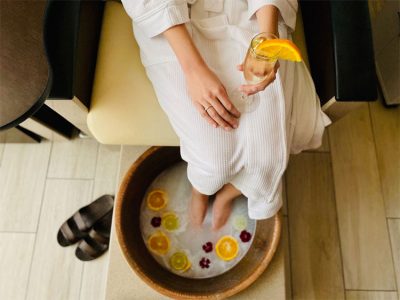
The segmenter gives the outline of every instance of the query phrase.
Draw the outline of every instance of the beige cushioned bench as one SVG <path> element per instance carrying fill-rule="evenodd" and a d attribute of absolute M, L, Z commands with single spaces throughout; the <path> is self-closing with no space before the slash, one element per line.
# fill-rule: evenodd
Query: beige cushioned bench
<path fill-rule="evenodd" d="M 90 109 L 87 118 L 88 127 L 93 135 L 100 143 L 107 144 L 142 145 L 179 146 L 179 140 L 172 128 L 166 115 L 159 105 L 151 84 L 146 75 L 140 60 L 139 49 L 132 32 L 132 22 L 120 3 L 112 1 L 106 1 L 100 40 Z M 293 37 L 308 65 L 301 15 L 299 11 L 295 32 Z"/>

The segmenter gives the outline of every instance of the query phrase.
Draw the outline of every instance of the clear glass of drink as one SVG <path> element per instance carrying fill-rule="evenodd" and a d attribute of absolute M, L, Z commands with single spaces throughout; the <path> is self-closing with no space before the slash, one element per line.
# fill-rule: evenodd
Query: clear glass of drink
<path fill-rule="evenodd" d="M 253 37 L 247 52 L 243 65 L 243 73 L 247 84 L 255 85 L 262 82 L 269 76 L 271 72 L 274 72 L 274 68 L 279 56 L 280 47 L 272 48 L 274 47 L 268 47 L 268 51 L 263 50 L 263 43 L 268 40 L 274 39 L 278 39 L 278 37 L 271 33 L 262 32 Z M 231 93 L 231 98 L 240 111 L 251 111 L 256 107 L 253 104 L 255 97 L 252 95 L 247 96 L 237 89 Z"/>

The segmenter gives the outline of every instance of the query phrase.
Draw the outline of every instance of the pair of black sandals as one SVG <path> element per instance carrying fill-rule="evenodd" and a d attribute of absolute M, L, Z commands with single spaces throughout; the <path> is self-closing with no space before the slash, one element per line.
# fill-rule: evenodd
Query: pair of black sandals
<path fill-rule="evenodd" d="M 103 195 L 88 205 L 81 208 L 66 221 L 61 226 L 57 235 L 57 242 L 63 247 L 69 246 L 79 242 L 76 249 L 75 254 L 77 258 L 83 261 L 89 261 L 97 258 L 103 254 L 108 250 L 112 220 L 112 216 L 114 201 L 114 196 L 110 195 Z"/>

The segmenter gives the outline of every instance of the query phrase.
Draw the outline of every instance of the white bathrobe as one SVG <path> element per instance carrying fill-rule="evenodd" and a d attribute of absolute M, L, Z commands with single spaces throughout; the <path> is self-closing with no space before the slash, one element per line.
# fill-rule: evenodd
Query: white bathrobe
<path fill-rule="evenodd" d="M 211 195 L 218 191 L 223 185 L 230 182 L 248 198 L 248 210 L 250 218 L 261 219 L 272 217 L 282 207 L 282 177 L 287 165 L 290 153 L 298 153 L 306 149 L 320 147 L 324 128 L 332 122 L 321 110 L 312 80 L 304 63 L 281 61 L 276 80 L 263 91 L 256 94 L 253 103 L 240 108 L 242 112 L 239 122 L 239 127 L 230 131 L 212 127 L 199 113 L 193 104 L 187 89 L 184 74 L 174 53 L 166 40 L 161 33 L 172 26 L 184 23 L 207 65 L 215 72 L 230 94 L 233 89 L 244 83 L 243 74 L 236 70 L 236 65 L 243 61 L 251 39 L 259 31 L 255 13 L 262 6 L 268 4 L 276 5 L 280 12 L 278 27 L 280 38 L 291 39 L 291 34 L 295 29 L 297 6 L 297 0 L 126 0 L 122 0 L 125 9 L 133 21 L 134 34 L 141 50 L 141 59 L 154 88 L 160 104 L 180 140 L 180 152 L 183 160 L 187 161 L 187 176 L 192 185 L 203 194 Z M 233 103 L 240 106 L 237 100 L 232 98 Z"/>

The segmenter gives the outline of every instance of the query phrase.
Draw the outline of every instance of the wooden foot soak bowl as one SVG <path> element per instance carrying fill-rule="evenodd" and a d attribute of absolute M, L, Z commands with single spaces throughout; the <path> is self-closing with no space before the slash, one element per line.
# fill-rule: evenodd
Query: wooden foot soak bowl
<path fill-rule="evenodd" d="M 148 188 L 158 175 L 165 170 L 182 161 L 179 147 L 151 147 L 136 160 L 125 175 L 120 187 L 117 198 L 115 210 L 115 221 L 117 237 L 124 256 L 132 270 L 148 285 L 160 293 L 175 299 L 222 299 L 233 295 L 245 289 L 257 279 L 267 267 L 275 252 L 279 242 L 281 231 L 281 218 L 279 213 L 270 219 L 257 221 L 252 243 L 248 251 L 240 261 L 231 269 L 215 277 L 198 279 L 183 277 L 175 274 L 160 266 L 150 253 L 142 237 L 140 226 L 140 219 L 141 205 Z"/>

